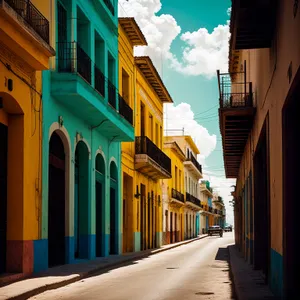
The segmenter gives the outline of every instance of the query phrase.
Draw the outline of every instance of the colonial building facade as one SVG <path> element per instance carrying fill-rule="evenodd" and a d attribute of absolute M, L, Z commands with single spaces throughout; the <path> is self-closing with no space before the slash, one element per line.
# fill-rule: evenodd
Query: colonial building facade
<path fill-rule="evenodd" d="M 120 102 L 124 108 L 130 119 L 134 127 L 138 122 L 136 115 L 136 88 L 137 82 L 136 77 L 137 71 L 133 51 L 134 46 L 141 46 L 148 45 L 134 18 L 119 18 L 119 94 Z M 137 217 L 139 213 L 139 209 L 137 209 L 137 195 L 135 198 L 136 192 L 136 185 L 135 154 L 135 144 L 132 142 L 124 142 L 121 149 L 122 165 L 122 180 L 121 184 L 122 186 L 121 205 L 123 209 L 122 218 L 123 252 L 133 252 L 140 248 L 140 239 L 137 229 Z"/>
<path fill-rule="evenodd" d="M 170 157 L 172 164 L 172 178 L 170 179 L 162 180 L 162 190 L 163 212 L 163 244 L 167 244 L 177 242 L 184 240 L 184 217 L 183 213 L 185 204 L 184 185 L 184 168 L 183 163 L 185 160 L 185 155 L 175 140 L 171 137 L 164 137 L 164 152 Z"/>
<path fill-rule="evenodd" d="M 280 0 L 261 2 L 234 1 L 232 6 L 229 74 L 219 73 L 220 105 L 220 127 L 223 140 L 224 161 L 227 178 L 237 178 L 234 195 L 235 235 L 237 245 L 247 261 L 264 274 L 266 282 L 277 297 L 288 299 L 296 299 L 298 294 L 298 255 L 300 248 L 297 240 L 299 203 L 298 199 L 299 189 L 298 171 L 300 167 L 298 133 L 299 129 L 300 59 L 300 42 L 299 38 L 300 16 L 298 1 L 286 1 Z"/>
<path fill-rule="evenodd" d="M 39 241 L 41 237 L 42 215 L 42 150 L 41 146 L 42 130 L 42 111 L 43 103 L 42 94 L 41 71 L 49 68 L 49 58 L 55 55 L 51 34 L 54 25 L 51 21 L 52 15 L 50 7 L 51 1 L 41 1 L 35 0 L 23 2 L 5 0 L 0 2 L 0 138 L 0 277 L 5 280 L 1 274 L 8 274 L 13 277 L 25 274 L 29 274 L 38 269 L 38 257 L 34 254 L 39 251 Z"/>
<path fill-rule="evenodd" d="M 87 259 L 121 253 L 122 248 L 121 219 L 121 164 L 120 141 L 134 141 L 134 131 L 131 121 L 123 109 L 123 103 L 118 96 L 118 33 L 117 0 L 113 5 L 106 1 L 57 0 L 54 9 L 56 18 L 53 39 L 57 55 L 52 61 L 52 70 L 43 73 L 44 114 L 43 125 L 43 151 L 42 176 L 43 182 L 41 238 L 38 251 L 40 259 L 37 263 L 37 268 L 42 269 L 64 263 L 72 263 L 79 259 Z"/>

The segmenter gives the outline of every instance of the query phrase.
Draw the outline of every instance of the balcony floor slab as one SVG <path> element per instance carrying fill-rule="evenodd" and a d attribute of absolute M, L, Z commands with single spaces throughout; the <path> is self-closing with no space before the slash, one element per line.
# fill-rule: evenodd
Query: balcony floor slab
<path fill-rule="evenodd" d="M 87 124 L 99 131 L 103 136 L 110 137 L 115 141 L 134 141 L 134 127 L 128 122 L 113 108 L 107 103 L 107 100 L 102 97 L 93 87 L 78 74 L 74 73 L 62 73 L 52 72 L 51 77 L 52 84 L 51 85 L 51 94 L 56 100 L 60 102 L 66 107 L 75 115 L 85 120 Z"/>

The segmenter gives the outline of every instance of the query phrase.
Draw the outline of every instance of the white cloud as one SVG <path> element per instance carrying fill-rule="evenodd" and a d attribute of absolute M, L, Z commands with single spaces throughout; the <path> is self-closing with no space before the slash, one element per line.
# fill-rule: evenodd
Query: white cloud
<path fill-rule="evenodd" d="M 210 34 L 206 28 L 201 28 L 197 31 L 191 32 L 187 32 L 181 35 L 181 40 L 185 42 L 185 46 L 183 50 L 182 58 L 182 62 L 176 61 L 174 66 L 178 71 L 188 75 L 204 75 L 209 78 L 215 75 L 217 69 L 226 70 L 228 67 L 228 51 L 229 29 L 229 25 L 218 25 Z"/>
<path fill-rule="evenodd" d="M 215 75 L 217 69 L 227 69 L 228 57 L 229 24 L 217 26 L 210 34 L 206 28 L 200 28 L 198 31 L 181 33 L 181 29 L 173 15 L 167 14 L 156 15 L 162 7 L 161 0 L 119 0 L 119 16 L 134 17 L 142 30 L 148 42 L 148 47 L 136 47 L 135 55 L 149 55 L 160 73 L 163 60 L 167 60 L 170 66 L 178 72 L 188 75 L 203 75 L 209 78 Z M 184 44 L 182 54 L 177 57 L 171 52 L 171 43 L 179 36 Z"/>
<path fill-rule="evenodd" d="M 227 10 L 227 15 L 230 16 L 231 16 L 231 14 L 232 8 L 230 6 Z"/>
<path fill-rule="evenodd" d="M 236 184 L 236 180 L 234 179 L 227 179 L 223 176 L 213 175 L 209 174 L 211 175 L 206 174 L 209 172 L 206 172 L 204 178 L 205 179 L 210 181 L 211 185 L 212 188 L 223 198 L 226 210 L 226 219 L 227 223 L 232 224 L 234 224 L 234 215 L 233 208 L 230 202 L 233 198 L 231 195 L 231 193 L 234 189 L 232 186 Z"/>
<path fill-rule="evenodd" d="M 216 146 L 217 140 L 216 135 L 210 135 L 207 129 L 198 123 L 194 118 L 194 114 L 191 109 L 191 106 L 187 103 L 181 103 L 175 107 L 174 104 L 164 104 L 164 122 L 165 134 L 170 136 L 175 135 L 181 135 L 183 132 L 180 130 L 184 128 L 184 135 L 191 135 L 196 144 L 200 151 L 200 155 L 198 155 L 198 159 L 203 165 L 205 162 L 205 158 L 209 156 Z"/>

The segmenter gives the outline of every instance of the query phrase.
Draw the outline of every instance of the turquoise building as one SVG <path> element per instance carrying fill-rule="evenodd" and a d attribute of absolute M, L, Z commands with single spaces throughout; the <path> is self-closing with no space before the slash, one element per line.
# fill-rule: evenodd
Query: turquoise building
<path fill-rule="evenodd" d="M 132 110 L 118 94 L 118 21 L 116 0 L 55 0 L 53 37 L 56 45 L 56 57 L 52 62 L 52 70 L 43 72 L 43 147 L 42 170 L 42 218 L 41 239 L 36 242 L 34 257 L 34 272 L 40 271 L 52 266 L 121 253 L 122 242 L 121 223 L 122 208 L 120 198 L 121 158 L 120 141 L 134 141 L 133 116 Z"/>

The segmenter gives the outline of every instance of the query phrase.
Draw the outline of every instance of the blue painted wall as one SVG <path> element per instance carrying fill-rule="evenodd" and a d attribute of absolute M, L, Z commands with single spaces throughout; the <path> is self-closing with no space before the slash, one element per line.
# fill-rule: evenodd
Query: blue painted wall
<path fill-rule="evenodd" d="M 101 99 L 93 89 L 94 83 L 94 68 L 92 67 L 92 80 L 91 85 L 80 77 L 76 87 L 80 92 L 80 102 L 74 100 L 78 98 L 76 94 L 63 96 L 69 81 L 80 75 L 74 74 L 67 74 L 65 80 L 53 82 L 57 70 L 43 71 L 43 136 L 42 145 L 43 149 L 42 168 L 42 221 L 41 240 L 34 242 L 34 272 L 42 271 L 48 267 L 48 197 L 49 147 L 50 133 L 55 129 L 59 131 L 64 140 L 66 159 L 69 163 L 69 167 L 66 185 L 67 212 L 65 236 L 65 263 L 75 263 L 75 240 L 76 222 L 74 198 L 75 194 L 74 174 L 75 168 L 75 154 L 76 146 L 79 140 L 85 144 L 88 150 L 87 155 L 86 174 L 87 178 L 85 196 L 83 203 L 86 218 L 84 226 L 80 230 L 79 246 L 81 253 L 79 258 L 92 259 L 96 257 L 96 218 L 101 218 L 103 222 L 103 231 L 101 235 L 102 256 L 109 256 L 111 231 L 110 216 L 110 166 L 112 162 L 116 165 L 118 176 L 115 186 L 116 191 L 115 214 L 116 223 L 115 242 L 116 254 L 121 253 L 121 191 L 120 187 L 121 169 L 121 162 L 120 139 L 116 142 L 115 136 L 110 136 L 105 126 L 110 122 L 115 126 L 123 127 L 119 130 L 129 136 L 134 136 L 133 128 L 129 126 L 119 117 L 118 112 L 110 108 L 106 108 L 107 104 L 107 91 L 105 99 Z M 68 11 L 68 42 L 80 40 L 80 45 L 90 57 L 92 61 L 102 63 L 102 70 L 105 76 L 110 78 L 118 90 L 118 30 L 117 1 L 114 1 L 114 17 L 102 1 L 71 0 L 67 2 L 63 0 L 61 2 Z M 103 210 L 101 216 L 95 214 L 96 209 L 95 190 L 95 160 L 98 153 L 103 156 L 105 166 Z M 98 112 L 108 118 L 113 115 L 114 119 L 109 119 L 103 127 L 92 128 L 87 112 L 81 114 L 82 109 L 89 106 L 93 94 L 98 96 L 93 98 L 93 111 L 106 109 Z M 104 48 L 96 52 L 97 48 L 95 44 L 95 30 Z M 79 18 L 84 18 L 88 19 L 88 25 L 80 25 Z M 109 65 L 108 58 L 114 58 L 114 64 Z M 59 119 L 63 120 L 63 124 L 58 125 Z M 104 57 L 99 59 L 99 55 Z"/>
<path fill-rule="evenodd" d="M 270 281 L 270 285 L 271 289 L 275 296 L 276 296 L 281 299 L 282 299 L 283 295 L 283 259 L 282 255 L 277 252 L 273 249 L 271 249 L 271 260 Z"/>

